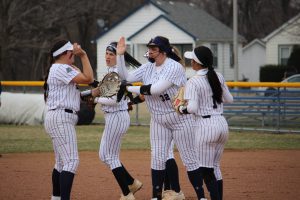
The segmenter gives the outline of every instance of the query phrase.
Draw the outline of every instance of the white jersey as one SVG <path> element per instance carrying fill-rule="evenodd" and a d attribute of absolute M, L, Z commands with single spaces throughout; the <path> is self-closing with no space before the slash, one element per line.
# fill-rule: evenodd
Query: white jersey
<path fill-rule="evenodd" d="M 213 94 L 212 90 L 207 78 L 206 73 L 207 75 L 207 70 L 205 69 L 203 70 L 199 70 L 196 75 L 191 78 L 190 78 L 185 87 L 185 92 L 184 99 L 189 100 L 196 100 L 197 102 L 198 108 L 195 114 L 197 116 L 215 115 L 219 115 L 223 113 L 223 103 L 219 104 L 216 101 L 214 104 L 213 97 L 212 99 Z M 220 82 L 223 89 L 223 96 L 228 91 L 229 92 L 224 80 L 223 76 L 220 73 L 216 72 Z M 216 107 L 218 108 L 214 108 L 214 105 L 218 106 Z M 226 89 L 223 88 L 227 88 L 226 92 Z"/>
<path fill-rule="evenodd" d="M 122 98 L 122 100 L 120 102 L 113 105 L 109 105 L 101 104 L 101 107 L 102 111 L 107 112 L 105 113 L 110 113 L 119 111 L 123 111 L 128 109 L 128 104 L 126 103 L 128 103 L 127 99 Z M 112 66 L 114 67 L 108 67 L 108 73 L 113 72 L 114 72 L 118 73 L 118 69 L 117 66 Z M 113 100 L 111 101 L 116 101 L 116 96 L 113 97 L 109 99 Z"/>
<path fill-rule="evenodd" d="M 75 111 L 79 111 L 80 109 L 80 92 L 77 87 L 78 86 L 74 83 L 70 81 L 79 74 L 79 72 L 69 65 L 65 64 L 53 64 L 50 69 L 50 70 L 47 82 L 49 90 L 48 93 L 47 104 L 48 110 L 61 109 L 70 109 Z"/>
<path fill-rule="evenodd" d="M 167 57 L 165 61 L 161 66 L 161 70 L 157 70 L 158 67 L 153 63 L 149 62 L 144 64 L 133 72 L 133 76 L 137 79 L 134 81 L 142 81 L 144 85 L 153 84 L 157 83 L 160 80 L 165 80 L 174 84 L 161 94 L 157 95 L 145 95 L 145 99 L 149 110 L 152 114 L 165 114 L 174 112 L 172 105 L 172 99 L 178 91 L 179 87 L 183 86 L 186 82 L 186 78 L 184 70 L 181 64 Z"/>
<path fill-rule="evenodd" d="M 213 101 L 213 93 L 211 87 L 209 83 L 206 75 L 208 71 L 207 69 L 203 69 L 196 72 L 198 73 L 187 82 L 185 89 L 184 99 L 188 100 L 197 101 L 197 110 L 195 110 L 196 122 L 195 133 L 195 148 L 198 154 L 199 163 L 203 167 L 214 168 L 214 172 L 217 180 L 221 180 L 222 176 L 220 168 L 220 161 L 224 148 L 225 144 L 228 139 L 228 135 L 229 131 L 227 122 L 224 116 L 220 115 L 223 113 L 223 103 L 219 104 Z M 223 102 L 230 102 L 233 98 L 229 91 L 227 86 L 226 86 L 224 78 L 221 74 L 216 72 L 222 87 L 223 95 L 222 93 Z M 217 107 L 213 108 L 215 104 Z"/>

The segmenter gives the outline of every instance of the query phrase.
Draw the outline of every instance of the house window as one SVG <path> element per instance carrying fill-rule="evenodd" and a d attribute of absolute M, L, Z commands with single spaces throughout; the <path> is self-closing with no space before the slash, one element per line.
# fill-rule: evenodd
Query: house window
<path fill-rule="evenodd" d="M 175 46 L 178 50 L 181 58 L 184 58 L 184 52 L 188 51 L 192 51 L 193 47 L 192 44 L 173 44 L 173 46 Z M 187 67 L 191 67 L 191 61 L 188 59 L 184 59 L 184 65 Z"/>
<path fill-rule="evenodd" d="M 292 45 L 279 45 L 278 49 L 279 53 L 278 62 L 280 65 L 287 65 L 288 60 L 292 51 Z"/>
<path fill-rule="evenodd" d="M 213 66 L 214 68 L 218 68 L 218 44 L 216 43 L 212 43 L 211 46 L 211 50 L 213 54 Z"/>
<path fill-rule="evenodd" d="M 234 68 L 234 57 L 233 44 L 230 44 L 230 68 Z"/>

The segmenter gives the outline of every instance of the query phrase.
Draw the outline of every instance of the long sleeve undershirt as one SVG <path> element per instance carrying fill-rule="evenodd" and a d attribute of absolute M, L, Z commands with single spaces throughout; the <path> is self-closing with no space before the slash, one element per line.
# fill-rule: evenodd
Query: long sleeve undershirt
<path fill-rule="evenodd" d="M 174 84 L 166 80 L 160 80 L 156 83 L 151 85 L 151 90 L 150 88 L 151 95 L 155 95 L 160 94 L 169 88 Z M 140 94 L 140 90 L 141 86 L 131 86 L 127 87 L 128 91 L 131 92 L 138 94 Z"/>
<path fill-rule="evenodd" d="M 97 103 L 105 105 L 112 106 L 117 105 L 117 101 L 115 100 L 117 100 L 116 96 L 114 96 L 109 98 L 103 97 L 96 97 L 94 101 L 94 103 Z"/>

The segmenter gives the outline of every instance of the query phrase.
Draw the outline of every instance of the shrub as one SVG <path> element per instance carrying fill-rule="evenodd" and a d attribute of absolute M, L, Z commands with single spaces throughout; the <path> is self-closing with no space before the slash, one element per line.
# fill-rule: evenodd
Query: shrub
<path fill-rule="evenodd" d="M 263 65 L 265 66 L 261 66 L 260 71 L 260 81 L 263 82 L 281 82 L 283 80 L 285 72 L 287 69 L 287 67 L 282 65 Z"/>

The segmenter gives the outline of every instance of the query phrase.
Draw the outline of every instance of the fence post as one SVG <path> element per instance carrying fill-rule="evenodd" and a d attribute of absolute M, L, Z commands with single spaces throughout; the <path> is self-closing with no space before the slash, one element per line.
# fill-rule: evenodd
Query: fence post
<path fill-rule="evenodd" d="M 281 95 L 280 92 L 280 87 L 277 87 L 277 109 L 278 107 L 277 112 L 277 121 L 276 126 L 277 126 L 276 128 L 278 131 L 279 134 L 280 124 L 280 98 L 281 100 L 280 95 Z"/>

